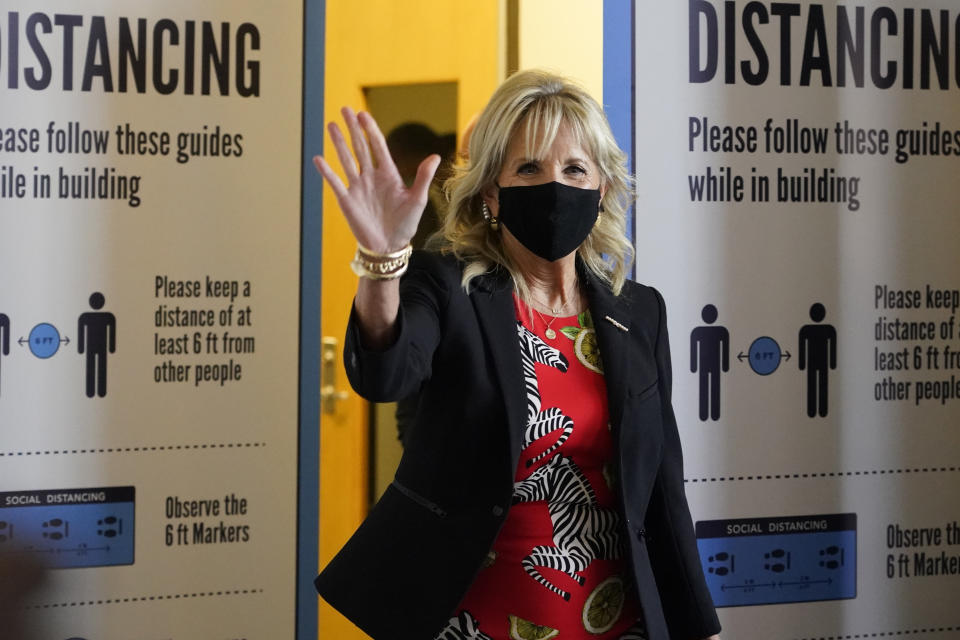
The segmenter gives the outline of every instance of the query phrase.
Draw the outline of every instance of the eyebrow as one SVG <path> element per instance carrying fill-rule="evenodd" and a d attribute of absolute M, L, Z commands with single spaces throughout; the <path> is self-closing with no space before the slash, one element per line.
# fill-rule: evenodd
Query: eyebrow
<path fill-rule="evenodd" d="M 586 165 L 590 162 L 586 157 L 572 156 L 563 160 L 562 164 L 582 164 Z M 543 159 L 526 157 L 523 157 L 516 160 L 512 164 L 513 166 L 518 167 L 528 163 L 541 163 Z"/>

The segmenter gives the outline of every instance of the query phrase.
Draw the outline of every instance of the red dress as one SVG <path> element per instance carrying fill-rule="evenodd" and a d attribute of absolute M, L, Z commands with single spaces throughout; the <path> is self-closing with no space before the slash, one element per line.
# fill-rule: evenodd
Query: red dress
<path fill-rule="evenodd" d="M 639 622 L 639 604 L 624 560 L 625 546 L 621 538 L 621 519 L 615 505 L 613 461 L 614 450 L 609 423 L 605 381 L 589 310 L 574 316 L 554 318 L 537 314 L 515 299 L 527 402 L 527 423 L 514 488 L 514 502 L 484 566 L 438 640 L 542 640 L 555 637 L 562 639 L 631 640 L 646 637 Z"/>

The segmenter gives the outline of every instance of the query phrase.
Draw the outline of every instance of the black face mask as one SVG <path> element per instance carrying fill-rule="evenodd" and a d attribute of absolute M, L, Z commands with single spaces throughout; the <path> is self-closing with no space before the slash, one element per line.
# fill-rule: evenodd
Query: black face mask
<path fill-rule="evenodd" d="M 532 186 L 500 187 L 499 192 L 499 221 L 531 252 L 548 261 L 555 261 L 575 251 L 587 238 L 597 220 L 601 195 L 600 189 L 583 189 L 553 182 Z"/>

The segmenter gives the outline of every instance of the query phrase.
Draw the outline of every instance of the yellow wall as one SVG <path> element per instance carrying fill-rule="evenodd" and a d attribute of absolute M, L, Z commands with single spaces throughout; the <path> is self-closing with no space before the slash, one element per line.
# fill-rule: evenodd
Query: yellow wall
<path fill-rule="evenodd" d="M 519 0 L 518 15 L 518 63 L 520 69 L 539 68 L 559 73 L 575 80 L 590 92 L 595 99 L 602 102 L 603 4 L 602 0 Z"/>

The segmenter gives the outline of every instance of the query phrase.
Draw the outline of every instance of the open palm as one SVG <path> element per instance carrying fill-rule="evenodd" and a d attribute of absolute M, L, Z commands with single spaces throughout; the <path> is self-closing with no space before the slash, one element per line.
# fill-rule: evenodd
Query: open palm
<path fill-rule="evenodd" d="M 385 253 L 398 250 L 406 246 L 415 233 L 421 216 L 427 202 L 429 186 L 440 162 L 439 155 L 430 155 L 420 163 L 414 183 L 410 187 L 406 187 L 392 159 L 384 137 L 372 116 L 364 112 L 357 114 L 345 106 L 341 111 L 350 134 L 353 149 L 351 153 L 344 135 L 336 124 L 331 122 L 327 127 L 347 180 L 346 186 L 322 156 L 314 156 L 314 163 L 318 171 L 330 184 L 352 232 L 360 245 L 373 252 Z"/>

